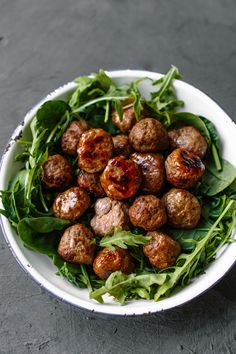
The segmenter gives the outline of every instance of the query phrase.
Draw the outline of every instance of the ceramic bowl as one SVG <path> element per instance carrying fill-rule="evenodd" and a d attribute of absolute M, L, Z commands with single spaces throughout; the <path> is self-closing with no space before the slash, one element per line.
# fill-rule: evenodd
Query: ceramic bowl
<path fill-rule="evenodd" d="M 77 307 L 100 313 L 115 315 L 138 315 L 166 310 L 180 305 L 194 298 L 205 291 L 218 281 L 229 269 L 236 260 L 236 242 L 226 246 L 219 252 L 216 259 L 206 270 L 206 273 L 194 279 L 192 283 L 170 297 L 157 302 L 142 300 L 137 301 L 133 300 L 122 306 L 107 296 L 107 303 L 101 304 L 89 299 L 87 290 L 77 288 L 67 281 L 56 275 L 57 270 L 48 257 L 31 251 L 24 247 L 19 238 L 5 217 L 1 216 L 1 224 L 6 240 L 14 256 L 25 271 L 29 275 L 38 283 L 56 297 Z M 213 122 L 221 136 L 223 147 L 223 157 L 236 166 L 236 126 L 228 116 L 214 101 L 201 91 L 190 85 L 177 79 L 174 84 L 178 98 L 185 102 L 185 106 L 183 110 L 204 116 Z M 57 89 L 33 107 L 25 117 L 23 123 L 16 128 L 7 147 L 1 162 L 0 179 L 0 190 L 7 188 L 9 180 L 15 173 L 20 166 L 14 162 L 15 155 L 19 153 L 20 147 L 15 138 L 23 131 L 29 130 L 29 124 L 39 107 L 47 100 L 60 99 L 66 100 L 76 87 L 76 83 L 72 82 Z M 124 84 L 143 77 L 149 77 L 155 80 L 161 77 L 161 74 L 145 71 L 124 70 L 108 72 L 108 75 L 118 84 Z M 151 89 L 151 85 L 150 81 L 146 80 L 140 84 L 140 89 L 141 93 L 144 97 L 148 97 Z"/>

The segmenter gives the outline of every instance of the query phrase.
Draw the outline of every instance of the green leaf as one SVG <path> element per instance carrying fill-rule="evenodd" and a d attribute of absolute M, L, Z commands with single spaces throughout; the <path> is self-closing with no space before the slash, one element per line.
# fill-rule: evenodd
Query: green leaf
<path fill-rule="evenodd" d="M 64 229 L 69 225 L 68 221 L 63 220 L 52 217 L 26 218 L 26 217 L 18 223 L 17 231 L 21 239 L 26 247 L 35 251 L 41 253 L 45 254 L 49 256 L 57 255 L 57 249 L 61 234 L 58 230 L 62 231 Z"/>
<path fill-rule="evenodd" d="M 49 101 L 45 102 L 37 112 L 36 116 L 37 120 L 37 125 L 46 129 L 52 130 L 59 122 L 60 120 L 67 111 L 70 112 L 70 106 L 66 103 L 63 101 L 59 100 L 55 100 L 53 101 Z"/>
<path fill-rule="evenodd" d="M 157 96 L 160 102 L 163 96 L 171 86 L 172 84 L 173 79 L 177 79 L 180 78 L 180 74 L 178 68 L 174 66 L 171 67 L 171 68 L 165 76 L 158 80 L 154 82 L 153 81 L 153 86 L 158 85 L 160 85 L 159 89 L 154 93 L 152 94 L 152 98 L 157 98 Z"/>
<path fill-rule="evenodd" d="M 229 162 L 223 159 L 222 160 L 222 170 L 218 171 L 213 161 L 209 161 L 209 160 L 205 162 L 206 170 L 201 180 L 201 182 L 198 190 L 202 193 L 208 196 L 213 196 L 221 192 L 231 185 L 231 183 L 235 180 L 236 176 L 236 168 Z"/>
<path fill-rule="evenodd" d="M 129 295 L 129 293 L 136 289 L 136 294 L 138 295 L 137 288 L 141 288 L 145 289 L 150 294 L 151 286 L 156 285 L 160 285 L 164 283 L 166 279 L 166 274 L 144 274 L 140 275 L 132 274 L 127 275 L 119 271 L 115 271 L 117 272 L 112 273 L 106 281 L 105 285 L 97 290 L 90 293 L 90 298 L 97 300 L 99 302 L 103 302 L 102 296 L 107 293 L 112 296 L 122 304 L 123 304 L 126 299 Z"/>
<path fill-rule="evenodd" d="M 221 144 L 220 137 L 213 123 L 208 120 L 207 118 L 201 117 L 207 128 L 211 139 L 211 151 L 212 157 L 215 163 L 215 166 L 218 171 L 220 171 L 222 170 L 221 151 Z"/>
<path fill-rule="evenodd" d="M 203 121 L 206 126 L 210 136 L 212 144 L 213 142 L 214 144 L 218 150 L 218 152 L 221 148 L 221 144 L 220 137 L 213 123 L 206 118 L 201 116 L 201 120 Z"/>
<path fill-rule="evenodd" d="M 144 236 L 140 234 L 138 235 L 133 233 L 129 231 L 123 230 L 119 227 L 114 233 L 112 236 L 111 233 L 110 233 L 104 236 L 101 240 L 99 244 L 100 247 L 106 247 L 112 250 L 114 250 L 116 246 L 127 250 L 128 246 L 137 247 L 144 244 L 148 243 L 151 238 L 150 236 Z"/>
<path fill-rule="evenodd" d="M 197 115 L 187 112 L 179 112 L 177 113 L 173 113 L 171 116 L 171 123 L 170 128 L 172 129 L 176 127 L 186 125 L 193 126 L 199 130 L 200 132 L 205 138 L 208 145 L 209 147 L 211 144 L 211 137 L 207 128 L 207 127 L 202 119 Z"/>
<path fill-rule="evenodd" d="M 190 230 L 186 229 L 179 229 L 165 228 L 165 232 L 171 236 L 173 238 L 180 243 L 181 247 L 181 249 L 186 251 L 190 251 L 194 249 L 196 245 L 196 241 L 198 241 L 205 237 L 212 225 L 212 224 L 207 221 L 201 221 L 198 225 L 198 227 Z"/>
<path fill-rule="evenodd" d="M 177 262 L 175 267 L 171 268 L 175 270 L 168 273 L 168 268 L 164 271 L 167 276 L 166 281 L 159 287 L 154 297 L 154 300 L 157 301 L 165 295 L 169 295 L 170 290 L 171 290 L 181 281 L 182 286 L 187 284 L 192 277 L 196 275 L 196 270 L 198 266 L 201 261 L 203 252 L 204 252 L 206 246 L 210 243 L 215 230 L 227 212 L 231 207 L 234 201 L 230 201 L 224 210 L 219 217 L 214 223 L 209 230 L 204 238 L 199 241 L 196 246 L 192 253 L 188 254 L 183 253 L 178 257 Z"/>

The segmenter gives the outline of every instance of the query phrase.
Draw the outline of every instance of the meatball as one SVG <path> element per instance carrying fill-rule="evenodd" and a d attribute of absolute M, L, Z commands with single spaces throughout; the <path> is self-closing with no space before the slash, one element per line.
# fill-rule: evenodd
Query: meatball
<path fill-rule="evenodd" d="M 112 273 L 119 270 L 126 274 L 127 274 L 131 273 L 134 269 L 134 264 L 131 257 L 126 249 L 121 249 L 123 248 L 115 247 L 117 248 L 113 251 L 107 248 L 102 249 L 98 254 L 95 259 L 93 263 L 93 268 L 94 272 L 99 278 L 103 279 L 107 279 L 111 273 Z"/>
<path fill-rule="evenodd" d="M 87 192 L 83 189 L 79 187 L 73 187 L 69 189 L 62 193 L 58 194 L 54 201 L 53 208 L 54 215 L 59 218 L 67 220 L 75 220 L 79 219 L 82 214 L 86 211 L 90 204 L 90 198 Z"/>
<path fill-rule="evenodd" d="M 195 185 L 197 181 L 201 178 L 205 171 L 205 167 L 198 155 L 195 154 L 185 149 L 178 148 L 171 153 L 167 158 L 165 162 L 166 174 L 167 179 L 173 186 L 181 188 L 189 188 Z"/>
<path fill-rule="evenodd" d="M 125 230 L 129 230 L 129 220 L 128 211 L 129 209 L 127 204 L 123 202 L 110 199 L 111 198 L 105 197 L 107 198 L 98 199 L 95 204 L 95 215 L 91 220 L 90 224 L 94 232 L 99 236 L 103 236 L 107 233 L 113 229 L 120 227 Z"/>
<path fill-rule="evenodd" d="M 144 246 L 143 249 L 145 255 L 149 260 L 150 263 L 155 267 L 160 269 L 169 267 L 174 266 L 177 258 L 181 252 L 181 248 L 178 242 L 174 240 L 169 236 L 163 232 L 159 231 L 151 231 L 146 234 L 152 237 L 149 243 Z"/>
<path fill-rule="evenodd" d="M 121 132 L 126 133 L 124 132 L 129 132 L 136 122 L 135 111 L 134 112 L 133 100 L 125 100 L 122 102 L 123 108 L 123 116 L 121 120 L 116 110 L 114 109 L 113 108 L 112 115 L 112 120 L 114 125 L 119 128 Z"/>
<path fill-rule="evenodd" d="M 130 144 L 128 136 L 123 134 L 122 134 L 115 136 L 111 139 L 113 139 L 114 149 L 114 155 L 116 156 L 120 156 L 129 157 L 131 153 L 132 149 Z"/>
<path fill-rule="evenodd" d="M 142 191 L 149 193 L 157 193 L 163 188 L 165 180 L 165 163 L 164 158 L 161 154 L 147 153 L 133 153 L 130 158 L 141 168 L 142 176 Z"/>
<path fill-rule="evenodd" d="M 78 186 L 79 186 L 87 191 L 96 197 L 102 197 L 106 195 L 101 185 L 100 180 L 99 174 L 93 173 L 88 173 L 82 170 L 81 170 L 77 178 L 77 182 Z"/>
<path fill-rule="evenodd" d="M 73 173 L 71 164 L 62 156 L 58 154 L 57 155 L 53 155 L 48 157 L 48 158 L 42 165 L 42 173 L 41 177 L 42 183 L 44 188 L 49 189 L 56 189 L 60 190 L 65 189 L 72 183 Z"/>
<path fill-rule="evenodd" d="M 170 145 L 170 146 L 173 150 L 177 148 L 183 148 L 196 154 L 201 158 L 203 158 L 207 150 L 207 143 L 205 139 L 201 134 L 198 129 L 192 126 L 185 126 L 180 128 L 169 131 L 168 134 Z"/>
<path fill-rule="evenodd" d="M 79 142 L 81 136 L 85 131 L 89 129 L 89 125 L 88 124 L 85 120 L 81 119 L 73 121 L 72 121 L 69 126 L 65 131 L 62 136 L 61 141 L 61 145 L 62 149 L 65 153 L 69 155 L 76 156 L 77 154 L 77 146 Z"/>
<path fill-rule="evenodd" d="M 72 263 L 79 264 L 84 264 L 89 265 L 93 263 L 96 245 L 93 241 L 93 235 L 91 231 L 81 224 L 76 224 L 71 226 L 65 230 L 63 235 L 61 238 L 58 248 L 58 254 L 65 260 Z"/>
<path fill-rule="evenodd" d="M 195 228 L 200 218 L 201 214 L 201 208 L 200 204 L 197 199 L 193 194 L 186 190 L 173 188 L 164 195 L 162 199 L 166 209 L 167 215 L 168 224 L 173 227 L 177 228 L 190 229 Z"/>
<path fill-rule="evenodd" d="M 160 199 L 153 195 L 146 195 L 144 196 L 140 196 L 136 198 L 134 202 L 131 206 L 129 210 L 129 214 L 130 220 L 133 225 L 137 227 L 141 227 L 147 231 L 154 230 L 163 226 L 167 222 L 167 217 L 163 203 Z"/>
<path fill-rule="evenodd" d="M 144 118 L 134 125 L 129 135 L 129 138 L 132 146 L 136 151 L 141 152 L 155 152 L 159 150 L 161 151 L 167 149 L 169 144 L 168 139 L 168 134 L 166 130 L 162 124 L 157 120 L 153 118 Z"/>
<path fill-rule="evenodd" d="M 118 200 L 121 200 L 135 195 L 141 184 L 141 173 L 138 166 L 131 160 L 127 159 L 123 157 L 115 157 L 108 162 L 107 166 L 103 172 L 100 178 L 101 184 L 104 189 L 108 197 Z"/>
<path fill-rule="evenodd" d="M 93 173 L 101 171 L 104 169 L 108 161 L 112 157 L 113 151 L 113 145 L 112 138 L 107 132 L 102 129 L 98 128 L 99 129 L 91 129 L 83 133 L 79 141 L 77 150 L 78 154 L 78 161 L 79 167 L 89 173 Z"/>

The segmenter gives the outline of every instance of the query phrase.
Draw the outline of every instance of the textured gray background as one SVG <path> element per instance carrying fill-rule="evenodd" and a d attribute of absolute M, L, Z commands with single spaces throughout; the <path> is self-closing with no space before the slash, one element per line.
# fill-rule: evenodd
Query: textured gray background
<path fill-rule="evenodd" d="M 78 75 L 93 72 L 102 67 L 106 69 L 117 69 L 121 68 L 146 69 L 165 73 L 172 63 L 180 68 L 184 80 L 200 88 L 216 100 L 234 120 L 236 108 L 236 90 L 235 86 L 236 68 L 236 0 L 197 0 L 193 1 L 117 0 L 76 0 L 0 0 L 0 149 L 3 150 L 13 129 L 21 121 L 28 109 L 47 93 Z M 43 291 L 30 279 L 26 276 L 17 264 L 1 236 L 0 241 L 0 353 L 100 353 L 205 353 L 236 353 L 236 267 L 214 288 L 192 302 L 175 310 L 146 317 L 128 318 L 105 318 L 77 310 L 56 300 Z"/>

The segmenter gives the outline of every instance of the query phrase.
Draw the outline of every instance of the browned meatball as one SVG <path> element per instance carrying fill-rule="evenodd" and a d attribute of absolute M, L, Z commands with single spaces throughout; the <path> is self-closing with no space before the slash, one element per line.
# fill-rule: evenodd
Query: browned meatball
<path fill-rule="evenodd" d="M 167 158 L 165 162 L 166 174 L 167 179 L 173 186 L 181 188 L 189 188 L 195 185 L 197 181 L 201 178 L 205 171 L 205 167 L 198 155 L 188 151 L 189 150 L 179 148 L 173 151 Z"/>
<path fill-rule="evenodd" d="M 203 158 L 207 150 L 207 143 L 205 139 L 201 134 L 198 129 L 192 126 L 185 126 L 180 128 L 169 131 L 168 134 L 170 145 L 172 149 L 181 148 L 183 148 L 196 154 L 201 158 Z"/>
<path fill-rule="evenodd" d="M 147 153 L 133 153 L 130 158 L 141 168 L 142 176 L 142 191 L 149 193 L 157 193 L 163 188 L 165 180 L 165 163 L 164 158 L 161 154 Z"/>
<path fill-rule="evenodd" d="M 58 154 L 57 155 L 53 155 L 48 157 L 48 158 L 42 165 L 42 173 L 41 177 L 44 188 L 49 189 L 57 189 L 61 190 L 65 189 L 71 184 L 73 176 L 73 173 L 71 164 L 62 156 Z"/>
<path fill-rule="evenodd" d="M 108 162 L 107 166 L 103 172 L 100 178 L 101 183 L 108 197 L 118 200 L 121 200 L 135 195 L 141 184 L 141 173 L 138 166 L 131 160 L 127 159 L 123 157 L 115 157 Z"/>
<path fill-rule="evenodd" d="M 95 243 L 93 241 L 93 235 L 91 231 L 81 224 L 76 224 L 71 226 L 65 230 L 63 235 L 61 238 L 58 248 L 58 254 L 65 260 L 72 263 L 79 264 L 85 264 L 89 265 L 93 263 L 94 256 L 96 247 Z"/>
<path fill-rule="evenodd" d="M 53 207 L 54 215 L 59 218 L 69 220 L 75 220 L 79 219 L 89 206 L 90 204 L 90 198 L 87 192 L 83 189 L 79 187 L 72 187 L 64 192 L 59 194 L 58 195 L 54 201 Z"/>
<path fill-rule="evenodd" d="M 153 236 L 149 243 L 144 246 L 143 249 L 145 255 L 153 266 L 160 269 L 169 267 L 174 266 L 177 258 L 181 252 L 181 248 L 178 242 L 174 240 L 166 234 L 160 231 L 152 231 L 147 233 L 148 236 Z"/>
<path fill-rule="evenodd" d="M 200 218 L 201 212 L 201 208 L 200 204 L 195 196 L 186 190 L 173 188 L 163 196 L 162 200 L 166 208 L 168 224 L 175 228 L 179 228 L 190 229 L 195 228 Z"/>
<path fill-rule="evenodd" d="M 161 151 L 167 149 L 168 145 L 169 145 L 167 132 L 163 125 L 157 120 L 153 118 L 144 118 L 134 125 L 129 135 L 130 142 L 134 149 L 139 152 L 155 152 L 159 150 Z"/>
<path fill-rule="evenodd" d="M 113 151 L 113 145 L 112 138 L 107 132 L 102 129 L 98 128 L 99 129 L 91 129 L 83 133 L 80 139 L 77 150 L 78 154 L 78 161 L 79 167 L 89 173 L 93 173 L 101 171 L 104 169 L 108 161 L 112 157 Z"/>
<path fill-rule="evenodd" d="M 99 174 L 93 173 L 88 173 L 85 171 L 81 170 L 77 178 L 77 183 L 80 187 L 85 189 L 86 190 L 90 193 L 97 197 L 102 197 L 106 195 L 102 187 L 100 182 L 100 178 Z"/>
<path fill-rule="evenodd" d="M 62 149 L 65 153 L 74 156 L 78 155 L 77 154 L 77 146 L 81 137 L 82 133 L 89 129 L 89 125 L 88 124 L 85 120 L 81 119 L 73 121 L 72 121 L 69 126 L 65 131 L 62 136 L 61 141 L 61 145 Z"/>
<path fill-rule="evenodd" d="M 90 223 L 93 230 L 98 236 L 103 236 L 107 233 L 113 229 L 120 227 L 125 230 L 129 230 L 129 220 L 128 211 L 129 209 L 127 204 L 123 202 L 111 199 L 107 197 L 106 198 L 98 199 L 95 204 L 95 215 L 92 219 Z"/>
<path fill-rule="evenodd" d="M 113 139 L 114 149 L 114 155 L 116 156 L 120 156 L 129 157 L 131 153 L 132 149 L 129 141 L 129 137 L 127 135 L 121 134 L 116 136 L 115 136 L 111 139 Z"/>
<path fill-rule="evenodd" d="M 136 122 L 135 112 L 134 111 L 133 100 L 125 100 L 122 102 L 123 108 L 123 116 L 121 121 L 116 110 L 114 109 L 113 108 L 112 115 L 112 120 L 115 126 L 119 128 L 123 133 L 125 132 L 129 132 L 130 130 Z"/>
<path fill-rule="evenodd" d="M 160 199 L 153 195 L 146 195 L 144 196 L 140 196 L 136 198 L 134 202 L 131 206 L 129 210 L 129 215 L 131 223 L 135 226 L 143 228 L 148 231 L 150 230 L 154 230 L 163 226 L 167 222 L 167 218 L 164 206 Z"/>
<path fill-rule="evenodd" d="M 112 273 L 119 270 L 126 274 L 127 274 L 131 273 L 134 269 L 134 264 L 131 257 L 126 249 L 119 248 L 117 247 L 114 251 L 110 250 L 107 248 L 102 249 L 98 254 L 95 259 L 93 263 L 93 268 L 94 272 L 99 278 L 103 279 L 107 279 L 111 273 Z"/>

